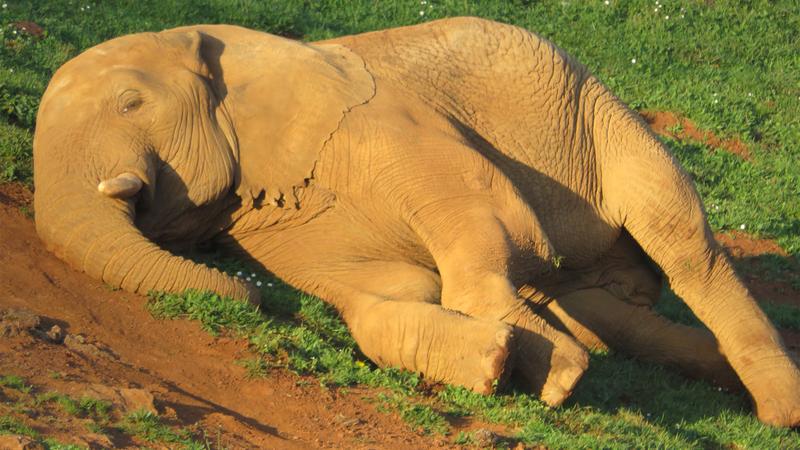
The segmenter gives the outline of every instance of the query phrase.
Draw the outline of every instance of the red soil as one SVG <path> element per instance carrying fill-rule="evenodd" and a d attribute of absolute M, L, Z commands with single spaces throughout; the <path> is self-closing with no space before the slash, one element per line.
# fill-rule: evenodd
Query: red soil
<path fill-rule="evenodd" d="M 741 140 L 734 138 L 722 140 L 709 131 L 699 129 L 695 124 L 688 119 L 671 112 L 659 111 L 640 111 L 640 114 L 653 130 L 658 134 L 676 139 L 685 140 L 697 141 L 716 149 L 721 149 L 737 155 L 745 159 L 750 159 L 750 153 L 748 148 Z M 672 131 L 676 125 L 680 127 L 680 131 L 676 133 Z"/>
<path fill-rule="evenodd" d="M 21 210 L 29 209 L 30 193 L 18 184 L 0 185 L 0 312 L 9 309 L 26 309 L 41 317 L 44 329 L 58 325 L 69 335 L 86 337 L 87 346 L 58 344 L 23 333 L 15 337 L 0 337 L 0 375 L 14 374 L 23 377 L 38 390 L 66 392 L 97 384 L 118 388 L 139 388 L 154 395 L 156 409 L 174 425 L 197 425 L 204 429 L 212 442 L 220 441 L 224 448 L 425 448 L 451 445 L 443 439 L 417 435 L 396 415 L 377 412 L 375 404 L 365 400 L 377 394 L 357 387 L 342 391 L 323 389 L 316 380 L 276 369 L 265 379 L 248 379 L 246 370 L 234 362 L 249 355 L 246 341 L 227 338 L 214 338 L 202 330 L 195 321 L 157 321 L 145 310 L 143 297 L 110 289 L 67 266 L 47 251 L 36 235 L 32 221 Z M 95 439 L 84 427 L 49 421 L 34 424 L 43 435 L 85 445 Z M 113 447 L 137 447 L 148 443 L 112 436 Z"/>

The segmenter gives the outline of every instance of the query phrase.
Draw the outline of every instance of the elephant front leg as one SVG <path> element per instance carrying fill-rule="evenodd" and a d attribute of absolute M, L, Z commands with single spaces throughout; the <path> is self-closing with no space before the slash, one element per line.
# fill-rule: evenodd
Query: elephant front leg
<path fill-rule="evenodd" d="M 542 260 L 548 257 L 546 245 L 535 251 L 529 246 L 521 251 L 511 234 L 514 227 L 522 228 L 521 233 L 530 236 L 537 234 L 535 218 L 525 209 L 516 217 L 504 222 L 497 217 L 507 215 L 502 211 L 493 211 L 489 205 L 451 205 L 457 210 L 440 209 L 421 219 L 427 221 L 418 227 L 420 234 L 430 243 L 429 248 L 437 263 L 442 282 L 441 306 L 478 318 L 502 321 L 513 326 L 517 344 L 516 364 L 530 385 L 531 390 L 537 393 L 543 401 L 552 406 L 560 405 L 570 394 L 588 366 L 588 355 L 583 347 L 567 335 L 553 328 L 531 310 L 523 299 L 519 298 L 512 282 L 515 267 L 528 268 L 543 264 Z M 435 226 L 442 217 L 450 218 L 448 227 Z M 540 256 L 538 263 L 535 256 L 538 252 Z"/>
<path fill-rule="evenodd" d="M 355 339 L 363 353 L 381 367 L 398 367 L 420 373 L 427 379 L 463 386 L 481 394 L 489 394 L 501 383 L 509 356 L 512 337 L 511 327 L 498 321 L 480 320 L 446 310 L 437 305 L 426 303 L 371 299 L 363 298 L 345 312 L 344 317 Z"/>

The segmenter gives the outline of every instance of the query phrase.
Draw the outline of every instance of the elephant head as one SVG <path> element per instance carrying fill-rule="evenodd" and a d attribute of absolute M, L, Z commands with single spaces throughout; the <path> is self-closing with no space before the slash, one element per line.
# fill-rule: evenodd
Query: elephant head
<path fill-rule="evenodd" d="M 357 57 L 235 27 L 207 26 L 123 36 L 90 49 L 59 68 L 41 101 L 34 144 L 36 228 L 40 236 L 55 253 L 75 267 L 111 285 L 142 294 L 152 290 L 179 291 L 188 288 L 207 289 L 240 298 L 257 296 L 251 287 L 220 272 L 169 252 L 170 244 L 199 242 L 223 230 L 254 198 L 291 192 L 292 185 L 308 182 L 316 155 L 348 109 L 369 97 L 372 83 L 353 83 L 351 66 L 363 71 L 363 63 Z M 285 77 L 288 73 L 301 81 L 316 81 L 304 89 L 292 89 Z M 369 87 L 353 91 L 350 85 Z"/>

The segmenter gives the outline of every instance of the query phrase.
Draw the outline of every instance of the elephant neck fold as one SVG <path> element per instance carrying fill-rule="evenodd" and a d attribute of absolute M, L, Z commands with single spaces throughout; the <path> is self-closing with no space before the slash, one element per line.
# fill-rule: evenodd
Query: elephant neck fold
<path fill-rule="evenodd" d="M 223 101 L 231 116 L 238 154 L 239 168 L 235 189 L 245 206 L 261 202 L 288 208 L 300 208 L 301 191 L 313 182 L 315 165 L 323 148 L 337 130 L 348 111 L 369 101 L 375 95 L 375 83 L 360 57 L 343 46 L 334 44 L 312 45 L 235 27 L 202 26 L 198 29 L 224 48 L 214 48 L 212 43 L 207 50 L 213 72 L 217 63 L 219 80 L 224 86 Z M 213 61 L 215 52 L 219 61 Z"/>

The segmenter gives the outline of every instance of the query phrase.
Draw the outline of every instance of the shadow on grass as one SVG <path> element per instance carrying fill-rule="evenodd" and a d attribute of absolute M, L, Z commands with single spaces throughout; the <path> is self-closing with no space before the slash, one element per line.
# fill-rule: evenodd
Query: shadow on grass
<path fill-rule="evenodd" d="M 620 415 L 639 414 L 648 424 L 663 428 L 665 432 L 690 442 L 708 442 L 712 436 L 686 426 L 693 423 L 717 421 L 724 417 L 752 415 L 745 392 L 729 393 L 704 382 L 690 379 L 676 371 L 662 366 L 641 362 L 615 354 L 593 354 L 591 358 L 589 368 L 565 406 L 588 407 L 611 416 Z M 726 438 L 712 443 L 721 446 L 731 444 Z M 635 421 L 628 420 L 628 426 L 635 426 Z"/>

